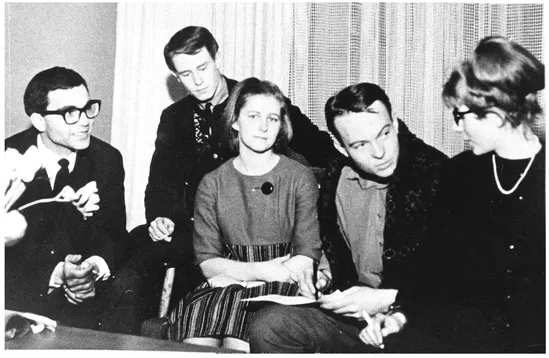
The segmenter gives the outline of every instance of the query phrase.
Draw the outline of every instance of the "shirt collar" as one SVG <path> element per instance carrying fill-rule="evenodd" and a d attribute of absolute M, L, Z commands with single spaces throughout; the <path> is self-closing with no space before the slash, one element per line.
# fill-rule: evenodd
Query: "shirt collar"
<path fill-rule="evenodd" d="M 229 94 L 227 82 L 224 76 L 220 75 L 220 81 L 218 91 L 217 89 L 214 95 L 214 96 L 211 101 L 209 101 L 212 105 L 212 110 L 213 112 L 213 107 L 217 106 L 219 104 L 224 102 L 227 98 Z M 205 108 L 206 103 L 204 103 L 196 101 L 197 106 L 202 110 L 206 109 Z"/>
<path fill-rule="evenodd" d="M 362 190 L 373 188 L 379 190 L 385 189 L 388 184 L 386 183 L 380 183 L 370 180 L 361 177 L 359 173 L 349 166 L 345 166 L 342 170 L 341 177 L 351 181 L 356 181 Z"/>
<path fill-rule="evenodd" d="M 39 155 L 45 168 L 49 178 L 53 180 L 61 167 L 58 163 L 59 160 L 63 158 L 67 159 L 69 163 L 68 168 L 71 173 L 75 166 L 77 152 L 71 152 L 68 156 L 64 157 L 60 156 L 52 151 L 46 147 L 41 138 L 41 134 L 37 134 L 37 147 Z"/>

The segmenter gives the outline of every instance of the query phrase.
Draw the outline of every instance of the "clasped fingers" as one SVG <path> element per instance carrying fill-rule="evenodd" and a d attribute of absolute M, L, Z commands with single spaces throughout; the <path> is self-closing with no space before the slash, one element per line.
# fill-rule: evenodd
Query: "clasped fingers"
<path fill-rule="evenodd" d="M 65 282 L 65 286 L 69 289 L 74 292 L 86 292 L 93 289 L 95 286 L 95 280 L 92 278 L 84 278 L 80 279 L 72 279 L 68 280 Z"/>
<path fill-rule="evenodd" d="M 95 297 L 95 287 L 93 286 L 88 290 L 81 290 L 77 292 L 71 290 L 71 289 L 64 285 L 63 287 L 65 294 L 65 296 L 69 303 L 76 305 L 77 305 L 83 302 L 84 300 L 89 299 Z"/>

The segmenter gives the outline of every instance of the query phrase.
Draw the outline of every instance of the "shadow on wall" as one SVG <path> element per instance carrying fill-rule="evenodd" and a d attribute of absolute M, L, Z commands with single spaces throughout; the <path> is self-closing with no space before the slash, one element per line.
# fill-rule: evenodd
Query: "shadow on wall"
<path fill-rule="evenodd" d="M 188 94 L 188 92 L 180 82 L 178 82 L 176 78 L 172 75 L 168 75 L 166 78 L 166 86 L 168 89 L 169 94 L 171 99 L 175 102 L 177 102 Z"/>

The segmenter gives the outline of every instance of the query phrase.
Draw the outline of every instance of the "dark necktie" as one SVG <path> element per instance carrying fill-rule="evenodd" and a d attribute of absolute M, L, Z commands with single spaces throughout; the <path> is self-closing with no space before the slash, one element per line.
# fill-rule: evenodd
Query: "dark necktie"
<path fill-rule="evenodd" d="M 210 138 L 211 134 L 210 127 L 211 129 L 212 117 L 213 117 L 212 110 L 212 104 L 208 102 L 205 107 L 204 112 L 203 110 L 204 116 L 204 121 L 202 121 L 201 126 L 201 130 L 204 135 L 208 138 Z"/>
<path fill-rule="evenodd" d="M 54 195 L 57 195 L 67 184 L 68 186 L 69 172 L 68 167 L 69 163 L 68 160 L 63 158 L 64 159 L 59 160 L 58 163 L 61 167 L 56 176 L 54 184 L 54 190 L 53 188 Z"/>

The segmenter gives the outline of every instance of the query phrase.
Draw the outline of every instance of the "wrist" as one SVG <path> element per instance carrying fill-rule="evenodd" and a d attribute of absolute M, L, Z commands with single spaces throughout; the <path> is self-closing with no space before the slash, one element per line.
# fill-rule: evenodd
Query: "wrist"
<path fill-rule="evenodd" d="M 252 280 L 265 281 L 265 273 L 264 275 L 265 267 L 265 262 L 252 262 L 250 263 L 249 264 L 249 269 L 248 271 L 250 276 L 248 280 Z"/>

